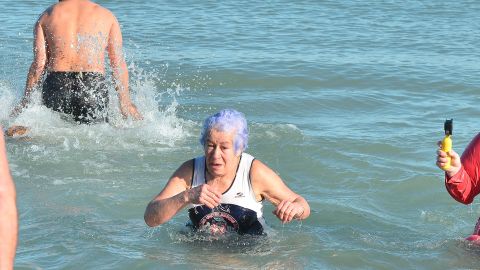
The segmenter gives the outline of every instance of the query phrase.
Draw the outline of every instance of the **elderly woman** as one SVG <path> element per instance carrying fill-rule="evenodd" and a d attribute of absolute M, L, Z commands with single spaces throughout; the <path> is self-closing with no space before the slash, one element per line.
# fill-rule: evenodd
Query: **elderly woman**
<path fill-rule="evenodd" d="M 234 231 L 240 234 L 262 234 L 265 226 L 262 209 L 262 203 L 265 198 L 276 206 L 273 214 L 284 223 L 297 219 L 306 219 L 310 213 L 309 205 L 305 199 L 288 188 L 279 176 L 263 163 L 250 155 L 244 152 L 248 144 L 248 132 L 247 123 L 242 113 L 229 109 L 225 109 L 205 119 L 200 141 L 204 148 L 204 155 L 184 162 L 173 174 L 164 188 L 147 206 L 144 217 L 146 224 L 152 227 L 165 223 L 169 220 L 183 208 L 188 205 L 190 221 L 194 228 L 213 233 L 223 233 L 227 231 Z"/>

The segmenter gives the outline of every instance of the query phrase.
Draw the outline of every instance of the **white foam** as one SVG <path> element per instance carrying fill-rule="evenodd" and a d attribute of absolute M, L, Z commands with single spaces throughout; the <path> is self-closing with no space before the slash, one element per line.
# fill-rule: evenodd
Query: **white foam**
<path fill-rule="evenodd" d="M 0 122 L 4 125 L 8 125 L 8 120 L 10 112 L 10 111 L 15 100 L 15 96 L 13 93 L 13 88 L 9 82 L 2 80 L 0 80 Z"/>
<path fill-rule="evenodd" d="M 5 126 L 18 125 L 30 127 L 29 136 L 43 141 L 61 144 L 65 150 L 89 148 L 101 146 L 107 148 L 137 148 L 142 144 L 163 144 L 171 146 L 187 137 L 191 136 L 188 131 L 194 123 L 177 117 L 177 109 L 179 105 L 177 98 L 185 89 L 177 85 L 172 88 L 159 89 L 162 74 L 151 72 L 147 72 L 131 63 L 129 67 L 130 79 L 130 91 L 132 100 L 144 117 L 143 121 L 124 120 L 120 113 L 117 94 L 113 87 L 109 90 L 109 124 L 104 123 L 92 125 L 78 125 L 63 115 L 47 108 L 41 104 L 41 91 L 35 91 L 32 97 L 31 103 L 16 119 L 9 119 L 9 113 L 16 103 L 12 88 L 8 86 L 8 82 L 0 82 L 0 94 L 4 97 L 0 101 L 0 119 Z"/>

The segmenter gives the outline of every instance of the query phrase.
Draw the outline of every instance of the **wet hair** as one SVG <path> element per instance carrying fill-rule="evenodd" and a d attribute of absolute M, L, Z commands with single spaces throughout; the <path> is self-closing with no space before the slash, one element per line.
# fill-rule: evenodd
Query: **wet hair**
<path fill-rule="evenodd" d="M 234 132 L 234 152 L 238 154 L 238 151 L 243 152 L 248 146 L 248 129 L 247 122 L 243 113 L 237 111 L 233 109 L 224 109 L 210 116 L 204 121 L 203 128 L 201 132 L 200 142 L 205 148 L 206 141 L 209 134 L 212 129 L 222 132 Z"/>

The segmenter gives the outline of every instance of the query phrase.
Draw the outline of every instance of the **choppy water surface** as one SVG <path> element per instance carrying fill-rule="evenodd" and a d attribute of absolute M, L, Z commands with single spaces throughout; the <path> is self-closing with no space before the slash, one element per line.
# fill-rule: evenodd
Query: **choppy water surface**
<path fill-rule="evenodd" d="M 32 127 L 30 140 L 8 139 L 8 154 L 17 187 L 20 218 L 20 239 L 16 260 L 17 269 L 413 269 L 478 268 L 480 249 L 462 241 L 472 230 L 480 211 L 478 204 L 463 206 L 451 199 L 445 190 L 441 172 L 434 167 L 435 143 L 442 137 L 443 119 L 454 118 L 454 148 L 460 153 L 480 128 L 478 61 L 480 56 L 478 15 L 480 4 L 475 1 L 369 1 L 299 1 L 253 2 L 223 1 L 219 3 L 155 1 L 96 1 L 114 11 L 122 25 L 133 99 L 145 116 L 142 122 L 124 122 L 119 117 L 115 94 L 111 91 L 112 124 L 77 126 L 52 113 L 37 102 L 15 120 L 7 116 L 21 95 L 31 58 L 32 28 L 39 13 L 55 1 L 24 1 L 6 3 L 0 22 L 0 121 L 3 125 L 24 124 Z M 184 161 L 201 154 L 198 138 L 201 122 L 208 115 L 224 107 L 233 107 L 245 113 L 249 121 L 251 136 L 249 152 L 269 165 L 295 190 L 309 201 L 313 213 L 308 220 L 283 226 L 270 213 L 273 207 L 266 203 L 265 212 L 271 231 L 267 238 L 234 237 L 214 240 L 185 233 L 186 210 L 159 228 L 150 229 L 143 223 L 143 212 L 148 201 L 159 192 L 172 172 Z"/>

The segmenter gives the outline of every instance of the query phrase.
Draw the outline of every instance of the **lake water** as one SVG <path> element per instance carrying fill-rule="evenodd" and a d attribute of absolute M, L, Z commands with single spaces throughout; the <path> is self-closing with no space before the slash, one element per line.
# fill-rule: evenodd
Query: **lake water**
<path fill-rule="evenodd" d="M 463 241 L 472 231 L 480 211 L 478 202 L 466 207 L 454 201 L 445 190 L 442 173 L 435 165 L 436 141 L 443 137 L 443 120 L 454 118 L 454 148 L 460 153 L 480 129 L 479 71 L 480 3 L 476 1 L 247 1 L 96 1 L 115 12 L 122 27 L 133 99 L 146 119 L 141 122 L 123 122 L 118 115 L 118 107 L 112 90 L 112 124 L 77 127 L 41 105 L 37 96 L 33 105 L 15 120 L 7 116 L 22 94 L 27 72 L 32 59 L 32 28 L 39 14 L 54 1 L 38 0 L 2 1 L 3 11 L 0 21 L 0 121 L 3 125 L 24 124 L 32 128 L 29 140 L 7 139 L 7 149 L 18 196 L 20 233 L 15 266 L 19 269 L 458 269 L 477 268 L 480 263 L 480 249 Z M 263 212 L 272 231 L 265 240 L 245 237 L 222 240 L 203 239 L 185 234 L 186 209 L 163 226 L 148 228 L 142 219 L 146 205 L 163 187 L 171 174 L 181 163 L 203 153 L 198 141 L 202 119 L 227 106 L 244 112 L 250 124 L 250 143 L 248 152 L 272 167 L 292 189 L 308 200 L 312 209 L 310 219 L 283 225 L 271 214 L 273 206 L 266 202 Z"/>

